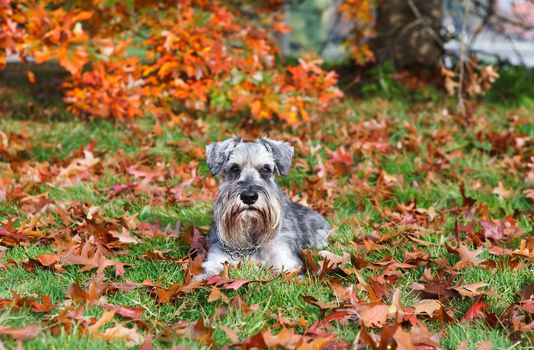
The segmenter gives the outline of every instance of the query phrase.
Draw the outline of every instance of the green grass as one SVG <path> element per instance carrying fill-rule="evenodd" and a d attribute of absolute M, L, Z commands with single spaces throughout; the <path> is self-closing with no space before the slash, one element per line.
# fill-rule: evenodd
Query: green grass
<path fill-rule="evenodd" d="M 325 148 L 350 147 L 355 140 L 340 137 L 338 122 L 345 128 L 375 119 L 389 124 L 383 140 L 393 146 L 389 152 L 356 151 L 353 155 L 354 172 L 337 179 L 342 194 L 327 199 L 333 207 L 328 219 L 337 229 L 328 248 L 331 252 L 357 254 L 373 263 L 388 259 L 402 261 L 405 253 L 416 250 L 428 252 L 432 262 L 443 258 L 452 267 L 459 259 L 445 248 L 454 236 L 454 222 L 468 223 L 471 214 L 458 209 L 462 204 L 460 184 L 465 183 L 467 195 L 476 201 L 475 206 L 492 219 L 504 219 L 511 215 L 525 234 L 532 234 L 532 201 L 526 198 L 526 155 L 532 152 L 532 142 L 519 152 L 509 144 L 503 149 L 491 139 L 483 140 L 492 133 L 502 135 L 510 130 L 532 140 L 534 129 L 525 122 L 534 111 L 523 108 L 511 110 L 501 106 L 482 106 L 476 111 L 485 125 L 465 128 L 441 113 L 445 109 L 453 110 L 454 101 L 436 98 L 431 91 L 431 99 L 411 103 L 401 100 L 368 99 L 364 101 L 348 99 L 321 120 L 322 139 L 313 141 L 323 162 L 327 164 L 329 157 Z M 21 106 L 29 100 L 18 95 L 12 113 L 0 119 L 0 130 L 11 135 L 28 135 L 28 141 L 21 141 L 25 149 L 16 152 L 21 161 L 67 167 L 80 149 L 94 142 L 94 152 L 105 172 L 69 187 L 56 185 L 53 178 L 21 190 L 28 194 L 47 193 L 52 200 L 67 206 L 80 202 L 99 207 L 101 215 L 107 220 L 118 220 L 126 216 L 137 215 L 138 220 L 174 227 L 176 222 L 205 229 L 210 223 L 212 204 L 209 200 L 195 201 L 186 205 L 144 194 L 135 195 L 130 192 L 111 197 L 107 192 L 113 185 L 136 181 L 122 168 L 113 166 L 121 157 L 150 164 L 165 162 L 168 172 L 171 164 L 187 164 L 192 160 L 200 162 L 198 170 L 203 178 L 210 177 L 202 159 L 196 159 L 175 145 L 178 140 L 203 148 L 207 140 L 229 135 L 224 131 L 237 127 L 232 121 L 223 121 L 211 116 L 204 119 L 209 132 L 201 137 L 191 137 L 177 128 L 171 129 L 162 124 L 162 132 L 156 135 L 151 132 L 154 122 L 150 118 L 136 121 L 135 126 L 147 134 L 140 136 L 124 125 L 107 121 L 84 121 L 70 117 L 60 105 L 61 116 L 36 120 L 25 116 Z M 221 290 L 231 301 L 227 306 L 223 301 L 207 302 L 211 290 L 207 287 L 180 294 L 171 304 L 159 303 L 146 287 L 104 295 L 108 303 L 145 308 L 143 319 L 150 331 L 138 329 L 143 338 L 150 333 L 159 334 L 179 320 L 195 321 L 201 318 L 214 330 L 214 349 L 229 344 L 230 340 L 220 326 L 231 327 L 242 341 L 269 327 L 278 328 L 276 318 L 281 315 L 290 321 L 312 324 L 320 319 L 319 309 L 305 302 L 302 296 L 310 295 L 325 303 L 337 303 L 334 293 L 327 280 L 336 277 L 345 286 L 358 283 L 357 277 L 332 271 L 324 281 L 308 275 L 303 279 L 284 280 L 267 269 L 244 264 L 241 268 L 229 271 L 232 278 L 256 280 L 266 278 L 270 282 L 250 284 L 235 291 Z M 79 272 L 80 266 L 66 266 L 62 272 L 38 267 L 28 273 L 23 267 L 25 262 L 41 254 L 55 253 L 54 242 L 44 241 L 8 248 L 1 262 L 15 261 L 8 268 L 0 268 L 0 299 L 12 297 L 12 290 L 23 297 L 49 296 L 60 309 L 71 303 L 66 296 L 67 287 L 77 281 L 84 287 L 89 283 L 93 272 Z M 129 253 L 112 258 L 129 264 L 123 277 L 115 278 L 111 268 L 105 272 L 109 280 L 141 283 L 147 279 L 165 288 L 185 281 L 184 268 L 178 263 L 145 259 L 145 254 L 158 250 L 178 259 L 188 254 L 189 246 L 181 237 L 151 237 L 129 247 Z M 530 259 L 517 257 L 519 268 L 510 267 L 512 257 L 491 255 L 486 247 L 480 258 L 502 264 L 505 268 L 468 267 L 459 272 L 452 282 L 466 284 L 485 281 L 498 296 L 486 298 L 491 313 L 502 314 L 510 304 L 519 301 L 516 293 L 533 280 L 534 267 Z M 442 331 L 442 348 L 453 349 L 466 340 L 470 349 L 476 349 L 481 340 L 490 340 L 495 349 L 512 348 L 514 344 L 505 328 L 493 329 L 481 321 L 469 324 L 458 321 L 447 325 L 434 320 L 422 320 L 433 332 Z M 408 206 L 415 201 L 418 208 L 432 208 L 438 214 L 434 222 L 419 223 L 423 246 L 403 236 L 382 243 L 382 250 L 363 251 L 359 236 L 373 237 L 396 232 L 403 226 L 390 213 L 404 214 L 398 205 Z M 52 334 L 50 328 L 44 329 L 37 338 L 23 342 L 26 349 L 123 349 L 126 345 L 120 342 L 107 342 L 79 332 L 84 326 L 81 320 L 70 330 Z M 401 271 L 401 276 L 387 288 L 401 291 L 403 306 L 413 305 L 422 298 L 409 287 L 422 278 L 426 266 L 436 275 L 441 268 L 436 262 Z M 44 315 L 35 313 L 26 308 L 16 311 L 8 307 L 0 311 L 0 324 L 19 327 L 34 323 L 44 325 L 59 311 Z M 309 191 L 304 182 L 314 172 L 295 166 L 289 177 L 280 180 L 284 187 L 304 192 Z M 17 224 L 30 217 L 13 199 L 0 202 L 0 221 L 15 218 Z M 476 299 L 457 296 L 445 302 L 445 306 L 459 321 Z M 333 322 L 330 330 L 350 344 L 361 330 L 357 323 L 342 324 Z M 153 344 L 158 349 L 180 344 L 195 348 L 207 347 L 185 337 L 175 337 L 169 344 L 156 339 Z M 365 280 L 376 279 L 383 269 L 369 266 L 356 271 Z M 99 306 L 84 308 L 83 316 L 93 321 L 104 313 Z M 318 167 L 317 158 L 297 148 L 296 158 Z M 499 198 L 492 190 L 500 183 L 511 193 L 507 199 Z M 399 182 L 381 188 L 381 173 L 395 177 Z M 167 178 L 158 185 L 170 188 L 181 183 L 182 178 Z M 133 328 L 134 323 L 117 316 L 103 330 L 119 322 Z M 0 341 L 9 348 L 17 345 L 10 337 L 0 336 Z M 0 173 L 6 171 L 8 162 L 0 153 Z M 508 249 L 518 248 L 520 240 L 506 242 Z M 369 297 L 366 291 L 356 290 L 357 294 L 366 301 Z M 510 166 L 513 157 L 520 157 L 522 161 Z M 506 117 L 514 113 L 519 117 L 516 121 Z M 351 187 L 355 179 L 365 184 Z M 261 130 L 279 134 L 279 129 Z M 292 133 L 301 138 L 303 133 L 297 130 Z M 303 332 L 306 327 L 296 326 L 296 331 Z M 361 138 L 370 129 L 363 127 Z M 516 347 L 530 346 L 525 341 Z"/>

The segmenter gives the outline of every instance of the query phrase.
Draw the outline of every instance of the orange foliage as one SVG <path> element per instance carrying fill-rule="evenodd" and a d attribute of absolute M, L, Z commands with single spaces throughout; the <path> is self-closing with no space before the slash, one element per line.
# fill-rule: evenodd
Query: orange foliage
<path fill-rule="evenodd" d="M 217 1 L 194 0 L 189 1 L 169 0 L 159 2 L 156 9 L 150 1 L 138 0 L 130 4 L 119 2 L 105 2 L 100 0 L 63 2 L 55 0 L 0 0 L 0 69 L 6 53 L 15 53 L 24 58 L 32 55 L 37 63 L 54 59 L 71 74 L 65 83 L 65 99 L 73 113 L 89 115 L 100 118 L 129 119 L 146 114 L 164 118 L 185 110 L 206 110 L 250 113 L 255 119 L 270 119 L 275 116 L 293 125 L 309 120 L 343 95 L 336 86 L 337 78 L 333 72 L 327 72 L 320 68 L 321 61 L 310 58 L 301 59 L 297 66 L 284 68 L 276 64 L 279 53 L 274 40 L 274 33 L 288 31 L 287 26 L 281 22 L 281 2 L 277 0 L 238 6 Z M 254 10 L 259 19 L 248 18 L 241 11 L 241 7 Z"/>
<path fill-rule="evenodd" d="M 374 14 L 374 10 L 376 6 L 376 1 L 370 0 L 343 0 L 340 6 L 340 11 L 344 19 L 348 22 L 352 23 L 353 27 L 350 35 L 347 41 L 347 44 L 353 58 L 357 64 L 364 64 L 370 61 L 374 60 L 374 54 L 369 45 L 369 40 L 374 37 L 374 23 L 375 19 Z"/>

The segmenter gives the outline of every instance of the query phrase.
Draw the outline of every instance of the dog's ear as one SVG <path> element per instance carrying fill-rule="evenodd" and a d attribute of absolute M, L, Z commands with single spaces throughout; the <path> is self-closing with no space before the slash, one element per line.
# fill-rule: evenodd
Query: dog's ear
<path fill-rule="evenodd" d="M 228 159 L 232 151 L 238 144 L 242 142 L 242 138 L 238 136 L 221 142 L 213 142 L 206 146 L 206 157 L 208 166 L 213 176 L 218 175 L 224 165 Z"/>
<path fill-rule="evenodd" d="M 260 140 L 261 142 L 273 156 L 277 169 L 280 175 L 284 176 L 288 174 L 291 164 L 294 153 L 294 148 L 287 142 L 271 140 L 266 137 L 262 137 Z"/>

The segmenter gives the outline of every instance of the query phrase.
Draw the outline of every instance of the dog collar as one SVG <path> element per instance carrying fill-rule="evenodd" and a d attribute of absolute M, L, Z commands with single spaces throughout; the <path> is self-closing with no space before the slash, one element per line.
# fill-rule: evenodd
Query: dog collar
<path fill-rule="evenodd" d="M 246 256 L 249 256 L 254 254 L 258 251 L 259 247 L 260 246 L 255 246 L 244 248 L 235 248 L 231 247 L 222 240 L 218 234 L 217 236 L 218 240 L 222 249 L 224 253 L 229 254 L 232 259 L 237 260 L 238 260 Z"/>

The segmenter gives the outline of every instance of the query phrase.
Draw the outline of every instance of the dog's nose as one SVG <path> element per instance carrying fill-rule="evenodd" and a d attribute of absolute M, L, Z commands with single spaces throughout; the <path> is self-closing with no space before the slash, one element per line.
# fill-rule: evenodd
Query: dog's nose
<path fill-rule="evenodd" d="M 258 197 L 258 193 L 253 191 L 248 190 L 243 192 L 242 192 L 240 196 L 241 200 L 246 204 L 251 205 L 255 203 L 257 201 Z"/>

